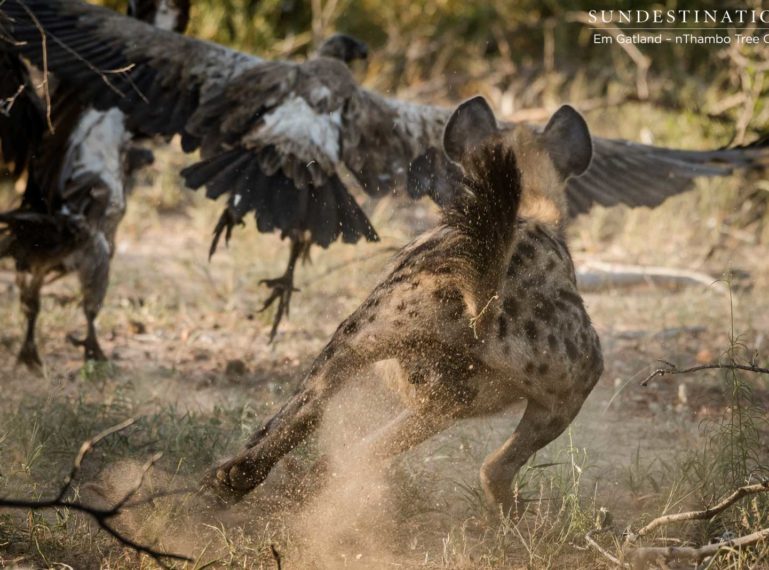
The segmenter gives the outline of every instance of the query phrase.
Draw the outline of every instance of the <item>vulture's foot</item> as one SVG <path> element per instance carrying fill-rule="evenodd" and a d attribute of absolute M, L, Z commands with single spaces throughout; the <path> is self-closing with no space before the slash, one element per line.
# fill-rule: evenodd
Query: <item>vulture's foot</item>
<path fill-rule="evenodd" d="M 33 342 L 25 342 L 22 347 L 17 357 L 17 363 L 23 365 L 31 372 L 42 377 L 44 374 L 44 367 L 38 352 L 37 345 Z"/>
<path fill-rule="evenodd" d="M 270 333 L 269 343 L 273 341 L 280 323 L 284 315 L 288 318 L 291 297 L 293 292 L 297 292 L 300 290 L 294 287 L 292 274 L 287 274 L 278 278 L 261 280 L 259 283 L 264 284 L 272 290 L 269 296 L 265 301 L 259 312 L 262 312 L 269 308 L 273 303 L 278 302 L 277 308 Z"/>
<path fill-rule="evenodd" d="M 72 334 L 67 334 L 67 340 L 73 345 L 84 349 L 84 361 L 108 362 L 108 359 L 104 353 L 95 337 L 87 337 L 84 339 L 80 339 Z"/>

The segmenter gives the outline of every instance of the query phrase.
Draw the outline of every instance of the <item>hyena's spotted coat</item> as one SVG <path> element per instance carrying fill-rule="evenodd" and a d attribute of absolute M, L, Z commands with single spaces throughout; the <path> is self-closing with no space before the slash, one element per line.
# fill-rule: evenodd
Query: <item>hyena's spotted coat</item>
<path fill-rule="evenodd" d="M 444 143 L 448 156 L 463 166 L 466 175 L 442 225 L 414 241 L 398 255 L 392 272 L 339 328 L 315 362 L 297 394 L 253 436 L 244 452 L 217 468 L 207 480 L 221 495 L 238 498 L 262 482 L 279 459 L 317 428 L 328 399 L 363 368 L 383 359 L 397 359 L 403 371 L 400 387 L 408 409 L 362 443 L 377 457 L 400 453 L 437 433 L 458 419 L 496 413 L 525 398 L 526 410 L 513 435 L 481 466 L 481 482 L 490 507 L 508 513 L 515 506 L 511 487 L 514 476 L 531 455 L 558 436 L 572 422 L 603 370 L 600 344 L 576 287 L 573 264 L 561 230 L 565 215 L 564 180 L 587 169 L 592 149 L 586 124 L 574 110 L 564 106 L 540 134 L 525 126 L 501 130 L 485 100 L 476 97 L 460 106 L 447 124 Z"/>

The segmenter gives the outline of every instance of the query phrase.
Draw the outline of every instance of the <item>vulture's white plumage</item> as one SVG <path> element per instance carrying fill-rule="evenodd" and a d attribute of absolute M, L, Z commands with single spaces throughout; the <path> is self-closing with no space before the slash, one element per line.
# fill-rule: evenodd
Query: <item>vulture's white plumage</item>
<path fill-rule="evenodd" d="M 212 251 L 222 233 L 228 238 L 233 227 L 253 211 L 260 232 L 279 230 L 294 241 L 287 275 L 269 283 L 275 289 L 268 302 L 280 299 L 276 325 L 291 294 L 294 263 L 310 243 L 326 247 L 340 237 L 346 242 L 378 239 L 375 231 L 339 176 L 343 170 L 350 170 L 366 193 L 377 196 L 404 185 L 412 196 L 428 195 L 440 203 L 448 200 L 446 178 L 459 174 L 442 152 L 442 131 L 451 110 L 389 99 L 358 86 L 344 61 L 357 57 L 344 49 L 354 49 L 354 43 L 300 63 L 267 61 L 211 43 L 164 31 L 78 0 L 6 0 L 0 7 L 12 22 L 2 34 L 19 42 L 18 51 L 40 66 L 43 62 L 39 24 L 46 33 L 49 69 L 63 79 L 78 83 L 82 96 L 100 110 L 116 106 L 126 114 L 129 128 L 160 135 L 180 134 L 185 151 L 201 150 L 201 161 L 181 172 L 190 188 L 205 187 L 210 199 L 228 194 L 228 204 L 215 231 Z M 694 177 L 728 175 L 735 169 L 766 165 L 768 153 L 762 144 L 744 148 L 709 151 L 682 151 L 596 138 L 593 164 L 585 174 L 571 181 L 567 190 L 571 214 L 585 212 L 594 204 L 610 205 L 655 206 L 670 196 L 691 188 Z"/>

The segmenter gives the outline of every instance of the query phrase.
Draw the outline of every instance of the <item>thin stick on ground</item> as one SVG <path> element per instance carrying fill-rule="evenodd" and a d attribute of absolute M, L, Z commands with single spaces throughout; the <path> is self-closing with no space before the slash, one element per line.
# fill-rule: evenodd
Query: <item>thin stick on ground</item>
<path fill-rule="evenodd" d="M 650 533 L 660 527 L 674 523 L 692 520 L 707 520 L 721 513 L 742 498 L 748 495 L 765 492 L 769 491 L 769 481 L 765 481 L 760 483 L 744 486 L 739 488 L 721 501 L 712 507 L 697 511 L 692 511 L 661 516 L 653 520 L 635 533 L 629 533 L 625 541 L 626 545 L 634 542 L 638 539 Z"/>
<path fill-rule="evenodd" d="M 649 546 L 636 547 L 635 542 L 660 528 L 675 523 L 696 520 L 708 520 L 719 514 L 746 496 L 769 491 L 769 481 L 742 486 L 713 506 L 705 509 L 661 516 L 656 518 L 636 532 L 627 532 L 620 557 L 615 556 L 596 542 L 593 535 L 599 532 L 604 532 L 610 529 L 592 530 L 585 535 L 586 542 L 607 560 L 620 567 L 640 570 L 661 562 L 664 568 L 670 562 L 699 563 L 708 558 L 735 549 L 759 543 L 769 538 L 769 528 L 762 529 L 747 535 L 698 547 L 678 546 L 659 547 Z"/>
<path fill-rule="evenodd" d="M 586 533 L 585 540 L 589 546 L 595 549 L 600 554 L 617 566 L 624 568 L 630 568 L 630 566 L 613 555 L 599 544 L 593 537 L 594 535 L 606 532 L 612 530 L 612 526 L 600 529 L 594 529 Z"/>
<path fill-rule="evenodd" d="M 712 369 L 717 369 L 740 370 L 762 374 L 769 374 L 769 368 L 759 367 L 753 364 L 746 365 L 734 363 L 714 363 L 696 366 L 684 369 L 680 369 L 673 364 L 661 360 L 668 368 L 658 368 L 646 377 L 641 383 L 642 386 L 647 386 L 648 382 L 657 377 L 661 377 L 666 375 L 687 374 L 703 370 Z"/>
<path fill-rule="evenodd" d="M 156 462 L 161 458 L 162 454 L 158 453 L 154 455 L 145 463 L 137 480 L 129 489 L 111 508 L 99 508 L 86 505 L 79 501 L 66 498 L 67 493 L 72 489 L 72 484 L 80 472 L 84 458 L 92 451 L 97 444 L 109 436 L 124 430 L 135 423 L 135 418 L 130 418 L 106 429 L 92 438 L 83 442 L 73 462 L 69 473 L 54 497 L 50 499 L 31 500 L 8 498 L 0 498 L 0 508 L 35 509 L 68 508 L 89 515 L 100 527 L 122 545 L 136 552 L 147 555 L 163 568 L 167 568 L 164 558 L 180 561 L 193 561 L 189 557 L 167 552 L 143 545 L 124 535 L 113 526 L 111 521 L 130 508 L 143 504 L 159 496 L 151 497 L 138 501 L 131 501 L 143 485 L 146 475 Z"/>

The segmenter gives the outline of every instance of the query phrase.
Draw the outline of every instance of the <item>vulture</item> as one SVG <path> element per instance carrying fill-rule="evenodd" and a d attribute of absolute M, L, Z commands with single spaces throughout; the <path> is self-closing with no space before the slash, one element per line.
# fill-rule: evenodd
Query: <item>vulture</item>
<path fill-rule="evenodd" d="M 71 336 L 70 341 L 83 347 L 86 360 L 106 360 L 96 335 L 95 322 L 108 288 L 110 261 L 114 251 L 115 234 L 125 211 L 126 193 L 135 171 L 152 162 L 152 153 L 133 145 L 124 114 L 117 108 L 98 110 L 80 101 L 77 82 L 62 78 L 50 90 L 50 103 L 37 96 L 26 64 L 4 44 L 0 48 L 0 75 L 3 79 L 2 89 L 15 95 L 0 120 L 4 163 L 15 176 L 27 169 L 27 183 L 20 207 L 0 214 L 0 257 L 10 256 L 15 260 L 22 307 L 27 320 L 27 331 L 17 361 L 34 371 L 42 371 L 42 364 L 35 338 L 36 321 L 40 308 L 40 292 L 49 274 L 55 279 L 69 272 L 77 272 L 80 282 L 88 331 L 83 341 Z M 168 0 L 130 0 L 128 14 L 181 32 L 187 24 L 189 4 L 179 1 L 173 4 Z M 0 27 L 9 25 L 4 14 L 0 14 Z"/>
<path fill-rule="evenodd" d="M 228 241 L 234 227 L 253 213 L 259 232 L 278 231 L 292 242 L 286 274 L 265 282 L 273 289 L 263 308 L 278 300 L 271 340 L 283 315 L 288 313 L 296 261 L 314 244 L 325 248 L 340 238 L 345 243 L 378 239 L 374 228 L 348 189 L 349 173 L 366 194 L 377 197 L 404 186 L 412 197 L 429 196 L 440 204 L 452 199 L 447 181 L 462 174 L 449 164 L 441 148 L 442 132 L 451 110 L 437 106 L 416 104 L 388 98 L 359 86 L 345 62 L 363 55 L 352 40 L 340 42 L 304 62 L 268 61 L 212 43 L 162 30 L 79 0 L 4 0 L 0 8 L 10 22 L 0 36 L 16 52 L 79 87 L 81 96 L 98 110 L 120 109 L 130 128 L 156 135 L 179 135 L 184 152 L 200 151 L 200 160 L 180 173 L 190 189 L 206 188 L 206 195 L 213 200 L 226 195 L 226 206 L 216 226 L 210 250 L 213 254 L 222 235 Z M 769 160 L 766 140 L 747 147 L 706 151 L 673 150 L 624 141 L 595 138 L 593 163 L 583 175 L 570 181 L 567 192 L 570 213 L 575 216 L 595 205 L 657 206 L 668 197 L 692 188 L 695 177 L 726 176 L 739 169 L 765 166 Z"/>

